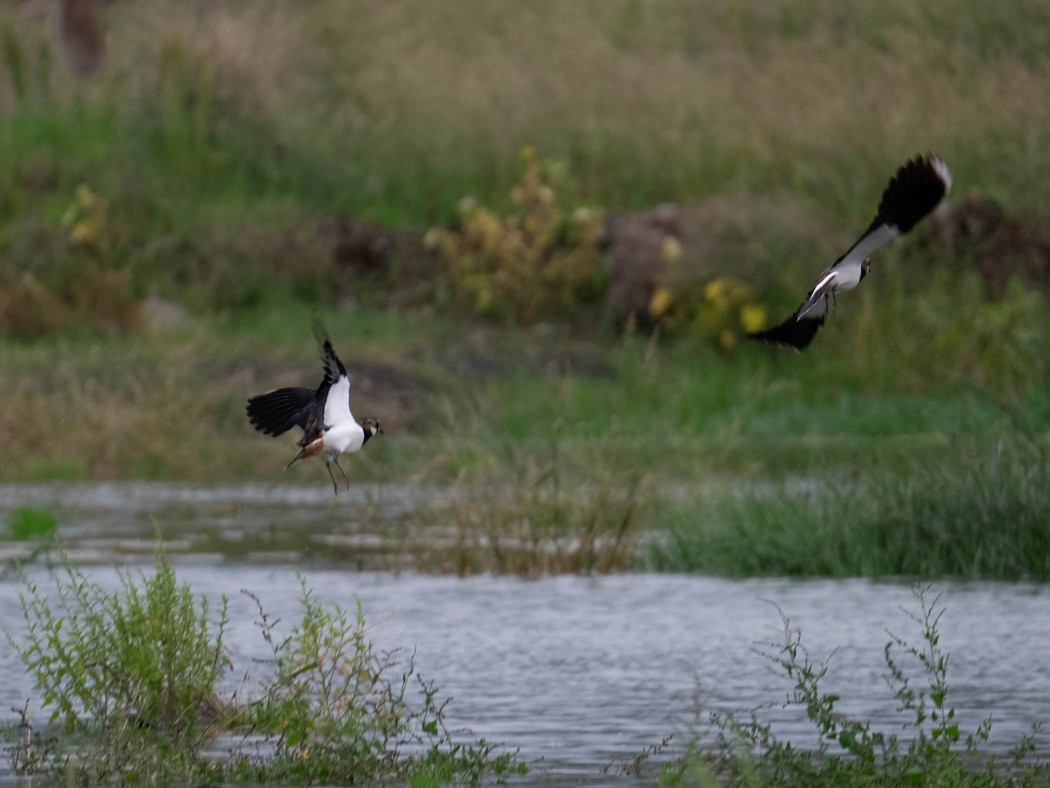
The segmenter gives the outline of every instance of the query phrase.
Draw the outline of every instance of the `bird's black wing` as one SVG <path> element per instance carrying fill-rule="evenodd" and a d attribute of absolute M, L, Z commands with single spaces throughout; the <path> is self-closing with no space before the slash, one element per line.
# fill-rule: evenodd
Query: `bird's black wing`
<path fill-rule="evenodd" d="M 871 256 L 874 252 L 900 235 L 908 232 L 933 210 L 950 189 L 952 181 L 951 173 L 945 162 L 935 155 L 929 154 L 925 156 L 917 156 L 900 167 L 884 191 L 876 216 L 857 242 L 837 260 L 835 266 L 848 261 L 859 262 Z"/>
<path fill-rule="evenodd" d="M 277 389 L 251 398 L 247 403 L 246 412 L 250 422 L 257 430 L 267 435 L 278 436 L 295 426 L 305 429 L 315 408 L 316 392 L 312 389 L 299 387 Z"/>
<path fill-rule="evenodd" d="M 322 359 L 324 367 L 325 377 L 317 393 L 323 402 L 322 393 L 327 396 L 327 389 L 333 385 L 343 376 L 349 377 L 346 368 L 336 354 L 330 340 L 330 336 L 322 322 L 314 317 L 313 324 L 314 335 L 322 346 Z"/>
<path fill-rule="evenodd" d="M 807 301 L 802 304 L 787 320 L 772 328 L 748 334 L 748 338 L 763 341 L 768 343 L 785 345 L 801 350 L 810 344 L 819 329 L 824 325 L 827 315 L 827 305 L 826 300 L 821 300 L 804 312 Z"/>

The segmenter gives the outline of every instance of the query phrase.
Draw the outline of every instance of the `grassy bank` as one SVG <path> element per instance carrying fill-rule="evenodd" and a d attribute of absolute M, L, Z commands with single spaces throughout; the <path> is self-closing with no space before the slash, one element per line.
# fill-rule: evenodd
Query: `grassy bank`
<path fill-rule="evenodd" d="M 441 321 L 408 322 L 400 314 L 351 311 L 330 316 L 330 329 L 355 376 L 354 413 L 379 417 L 387 433 L 344 463 L 355 481 L 418 484 L 449 490 L 389 522 L 371 524 L 420 558 L 419 569 L 470 573 L 605 570 L 642 566 L 723 574 L 896 575 L 1045 578 L 1046 434 L 1050 413 L 1044 380 L 1016 378 L 1009 389 L 950 385 L 951 376 L 892 375 L 892 359 L 862 370 L 855 355 L 781 355 L 750 345 L 728 357 L 698 339 L 656 343 L 641 336 L 608 340 Z M 4 481 L 77 480 L 136 478 L 218 482 L 303 483 L 328 496 L 327 477 L 318 463 L 281 471 L 294 449 L 292 438 L 270 439 L 253 432 L 243 413 L 245 398 L 269 387 L 313 382 L 319 368 L 306 310 L 296 307 L 262 316 L 206 321 L 170 334 L 103 340 L 91 336 L 4 345 L 0 351 L 7 408 L 0 419 L 9 451 L 0 466 Z M 655 533 L 656 553 L 645 546 Z"/>
<path fill-rule="evenodd" d="M 992 446 L 980 441 L 952 440 L 950 454 L 936 463 L 906 459 L 900 467 L 834 474 L 778 485 L 754 493 L 712 497 L 689 510 L 678 510 L 672 517 L 667 541 L 655 548 L 654 561 L 663 569 L 746 575 L 958 577 L 1047 580 L 1050 576 L 1047 513 L 1048 448 L 1044 440 L 1036 443 L 1018 438 Z"/>
<path fill-rule="evenodd" d="M 356 0 L 198 7 L 154 1 L 108 4 L 106 66 L 92 81 L 66 70 L 46 19 L 8 5 L 0 9 L 0 321 L 1 481 L 133 479 L 324 481 L 316 465 L 280 473 L 292 445 L 253 434 L 242 415 L 246 397 L 274 386 L 312 384 L 318 371 L 308 318 L 320 312 L 354 374 L 355 415 L 377 415 L 387 433 L 348 463 L 359 481 L 425 482 L 456 487 L 467 506 L 427 505 L 402 527 L 408 541 L 427 545 L 432 530 L 458 534 L 457 547 L 436 565 L 466 571 L 519 569 L 490 548 L 503 535 L 533 569 L 639 566 L 650 560 L 635 533 L 668 532 L 656 560 L 661 567 L 722 572 L 877 574 L 920 570 L 982 576 L 1045 576 L 1026 552 L 1037 543 L 1046 462 L 1023 459 L 1050 427 L 1046 282 L 1021 262 L 1039 252 L 1050 181 L 1050 115 L 1032 96 L 1050 93 L 1041 32 L 1050 22 L 1039 3 L 918 10 L 904 2 L 747 8 L 729 3 L 646 2 L 378 4 Z M 557 161 L 559 206 L 569 217 L 580 204 L 619 213 L 674 199 L 693 211 L 682 266 L 695 267 L 698 286 L 723 277 L 739 278 L 774 320 L 794 308 L 812 277 L 866 226 L 889 173 L 918 150 L 937 150 L 956 174 L 953 198 L 992 197 L 1022 247 L 1009 247 L 1004 269 L 1020 275 L 990 288 L 982 246 L 955 245 L 923 227 L 886 250 L 804 355 L 754 346 L 718 349 L 709 329 L 644 335 L 610 318 L 600 296 L 609 261 L 571 298 L 548 286 L 575 310 L 525 327 L 478 320 L 470 291 L 418 237 L 431 225 L 455 226 L 461 197 L 472 194 L 515 245 L 516 190 L 526 145 Z M 811 549 L 808 563 L 789 553 L 814 507 L 866 534 L 915 533 L 907 556 L 928 556 L 941 541 L 971 544 L 999 517 L 1017 519 L 1014 559 L 910 563 L 888 549 L 875 565 Z M 414 231 L 378 263 L 348 263 L 342 254 L 351 217 Z M 990 486 L 1001 500 L 952 510 L 953 492 Z M 817 503 L 776 487 L 798 477 L 827 492 Z M 143 314 L 158 298 L 176 317 L 159 327 Z M 769 562 L 738 545 L 775 544 L 783 560 Z M 540 546 L 553 539 L 565 547 L 554 562 Z M 929 480 L 926 502 L 908 485 Z M 997 451 L 1019 459 L 996 466 Z"/>

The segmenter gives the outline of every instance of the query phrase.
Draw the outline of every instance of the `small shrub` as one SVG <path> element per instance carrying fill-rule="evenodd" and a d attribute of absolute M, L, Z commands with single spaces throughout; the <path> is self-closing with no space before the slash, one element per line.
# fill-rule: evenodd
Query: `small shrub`
<path fill-rule="evenodd" d="M 67 564 L 65 579 L 58 581 L 55 604 L 30 581 L 20 599 L 28 630 L 25 643 L 11 642 L 43 693 L 43 704 L 51 709 L 51 721 L 60 720 L 69 736 L 54 746 L 54 758 L 47 770 L 91 781 L 146 779 L 188 771 L 200 761 L 205 737 L 216 721 L 215 708 L 221 708 L 214 687 L 229 663 L 224 639 L 227 622 L 225 598 L 215 613 L 205 598 L 195 599 L 188 586 L 177 584 L 171 564 L 159 553 L 153 577 L 120 573 L 121 590 L 110 593 Z"/>
<path fill-rule="evenodd" d="M 964 785 L 1001 786 L 1045 784 L 1050 775 L 1042 762 L 1030 760 L 1033 736 L 1024 736 L 1009 758 L 985 755 L 980 749 L 990 736 L 991 720 L 986 719 L 967 735 L 961 729 L 948 699 L 948 655 L 940 646 L 939 621 L 945 610 L 937 609 L 939 595 L 930 600 L 930 586 L 915 588 L 919 612 L 906 612 L 922 633 L 917 645 L 892 632 L 885 648 L 886 680 L 905 717 L 900 727 L 913 733 L 911 738 L 874 731 L 868 721 L 854 719 L 837 710 L 841 697 L 822 688 L 831 658 L 815 662 L 802 644 L 801 633 L 781 610 L 783 640 L 764 644 L 757 652 L 793 687 L 784 706 L 802 708 L 820 740 L 816 749 L 801 748 L 776 738 L 770 725 L 761 722 L 756 711 L 746 720 L 735 714 L 712 713 L 711 720 L 718 737 L 714 748 L 706 751 L 694 743 L 683 758 L 664 769 L 663 782 L 667 785 L 682 785 L 699 776 L 705 784 L 748 785 Z"/>
<path fill-rule="evenodd" d="M 475 313 L 486 316 L 508 315 L 523 325 L 543 319 L 571 316 L 577 307 L 595 298 L 601 291 L 600 252 L 597 241 L 602 219 L 601 212 L 580 206 L 571 213 L 561 207 L 558 191 L 564 184 L 564 167 L 559 163 L 539 158 L 529 146 L 522 153 L 524 168 L 522 179 L 509 193 L 514 209 L 503 217 L 468 197 L 461 200 L 458 206 L 462 226 L 456 231 L 436 229 L 427 235 L 429 244 L 440 249 L 449 266 L 451 280 L 456 290 L 471 300 Z"/>
<path fill-rule="evenodd" d="M 245 758 L 238 768 L 238 776 L 252 780 L 338 783 L 440 775 L 444 780 L 476 781 L 487 775 L 523 770 L 510 754 L 494 754 L 494 746 L 482 740 L 470 745 L 454 742 L 443 721 L 445 703 L 438 703 L 436 687 L 417 676 L 411 661 L 402 667 L 392 652 L 377 652 L 365 636 L 365 623 L 360 603 L 352 615 L 339 606 L 324 607 L 301 578 L 303 617 L 284 640 L 276 637 L 276 622 L 268 617 L 256 595 L 248 594 L 258 605 L 260 630 L 272 653 L 274 672 L 261 699 L 247 706 L 240 721 L 254 736 L 263 735 L 272 748 L 272 754 Z M 416 708 L 406 698 L 414 683 L 423 703 Z"/>
<path fill-rule="evenodd" d="M 86 184 L 80 184 L 75 191 L 74 198 L 61 219 L 61 225 L 67 232 L 70 245 L 87 251 L 99 258 L 103 258 L 109 250 L 110 234 L 111 228 L 108 220 L 109 204 L 107 200 L 93 192 Z"/>
<path fill-rule="evenodd" d="M 77 322 L 83 323 L 104 334 L 125 334 L 137 327 L 141 316 L 141 307 L 130 267 L 126 263 L 130 243 L 120 226 L 111 219 L 108 201 L 81 183 L 57 226 L 21 227 L 8 256 L 8 263 L 0 272 L 0 330 L 13 337 L 28 339 L 54 334 Z"/>

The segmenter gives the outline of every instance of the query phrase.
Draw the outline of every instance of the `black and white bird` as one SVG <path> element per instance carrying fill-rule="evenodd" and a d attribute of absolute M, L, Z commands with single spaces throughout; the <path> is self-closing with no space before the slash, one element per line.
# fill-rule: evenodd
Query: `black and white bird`
<path fill-rule="evenodd" d="M 898 236 L 906 233 L 931 212 L 950 189 L 952 180 L 951 172 L 943 160 L 932 154 L 916 157 L 899 168 L 884 192 L 875 218 L 857 242 L 832 265 L 824 271 L 801 305 L 786 321 L 770 329 L 749 334 L 749 338 L 790 346 L 800 350 L 806 347 L 826 320 L 830 305 L 834 307 L 837 292 L 855 288 L 870 270 L 870 255 Z"/>
<path fill-rule="evenodd" d="M 303 387 L 281 388 L 250 398 L 247 403 L 246 412 L 251 424 L 263 434 L 278 436 L 298 425 L 305 432 L 298 443 L 300 451 L 288 464 L 285 469 L 305 458 L 319 455 L 323 458 L 333 483 L 334 492 L 338 495 L 338 486 L 331 468 L 333 462 L 340 471 L 348 488 L 349 479 L 337 460 L 341 453 L 359 451 L 371 437 L 384 432 L 375 418 L 366 418 L 359 424 L 352 415 L 349 402 L 351 380 L 346 368 L 336 354 L 324 326 L 315 319 L 313 332 L 322 346 L 322 358 L 324 365 L 324 379 L 316 390 Z"/>

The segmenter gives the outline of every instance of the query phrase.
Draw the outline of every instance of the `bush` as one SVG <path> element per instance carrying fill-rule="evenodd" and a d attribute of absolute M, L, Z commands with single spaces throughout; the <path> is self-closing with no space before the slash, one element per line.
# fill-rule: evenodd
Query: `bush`
<path fill-rule="evenodd" d="M 58 580 L 55 605 L 29 581 L 20 602 L 28 627 L 27 643 L 12 643 L 43 693 L 43 704 L 52 709 L 50 721 L 60 720 L 66 733 L 81 735 L 35 743 L 14 751 L 15 769 L 23 773 L 59 773 L 92 781 L 144 779 L 190 771 L 202 760 L 201 748 L 222 707 L 215 694 L 215 684 L 229 664 L 225 640 L 227 606 L 225 598 L 214 614 L 206 598 L 195 599 L 188 586 L 177 584 L 171 565 L 160 554 L 153 578 L 140 577 L 141 588 L 130 573 L 120 572 L 121 591 L 111 592 L 88 580 L 79 570 L 67 565 L 65 580 Z"/>
<path fill-rule="evenodd" d="M 301 578 L 303 617 L 286 639 L 275 638 L 275 626 L 254 594 L 247 594 L 258 604 L 260 629 L 271 650 L 275 673 L 266 683 L 262 697 L 243 708 L 239 723 L 255 736 L 262 734 L 272 748 L 272 754 L 244 758 L 235 769 L 238 778 L 262 781 L 341 783 L 397 779 L 419 779 L 476 781 L 489 774 L 523 770 L 509 754 L 493 755 L 494 746 L 482 740 L 470 746 L 454 742 L 443 721 L 444 703 L 438 703 L 436 687 L 417 676 L 410 661 L 401 671 L 395 654 L 377 652 L 365 636 L 365 621 L 359 604 L 352 616 L 340 606 L 325 608 Z M 413 682 L 423 699 L 421 708 L 413 708 L 405 696 Z"/>
<path fill-rule="evenodd" d="M 580 206 L 570 213 L 560 206 L 558 190 L 564 185 L 565 169 L 560 163 L 539 158 L 530 146 L 522 150 L 523 178 L 510 192 L 513 211 L 502 217 L 467 196 L 458 205 L 461 222 L 459 230 L 434 229 L 428 235 L 429 245 L 440 249 L 447 263 L 454 288 L 471 301 L 476 314 L 488 316 L 509 316 L 522 325 L 545 319 L 571 316 L 575 308 L 594 299 L 601 293 L 600 251 L 597 240 L 602 221 L 601 212 Z"/>

